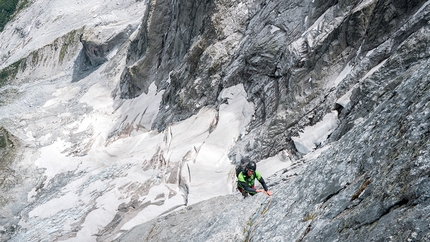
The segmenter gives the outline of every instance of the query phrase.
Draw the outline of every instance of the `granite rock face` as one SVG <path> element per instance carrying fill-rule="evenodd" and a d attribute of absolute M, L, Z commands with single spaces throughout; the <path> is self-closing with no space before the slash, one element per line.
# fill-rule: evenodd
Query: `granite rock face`
<path fill-rule="evenodd" d="M 31 51 L 17 61 L 0 70 L 0 118 L 0 238 L 13 241 L 34 240 L 58 241 L 72 239 L 132 241 L 430 241 L 430 82 L 428 72 L 430 68 L 430 0 L 271 1 L 267 0 L 153 0 L 127 2 L 127 11 L 143 18 L 132 26 L 118 21 L 110 15 L 90 28 L 80 26 L 45 45 Z M 243 105 L 241 117 L 246 120 L 246 130 L 238 132 L 225 156 L 235 165 L 244 156 L 256 161 L 272 158 L 289 161 L 288 167 L 264 178 L 274 195 L 270 197 L 261 194 L 243 199 L 238 192 L 187 205 L 191 179 L 190 168 L 199 156 L 214 156 L 214 146 L 205 146 L 219 123 L 221 110 L 237 97 Z M 191 140 L 181 128 L 171 126 L 200 113 L 206 114 L 191 120 L 195 133 Z M 171 209 L 151 220 L 137 215 L 170 203 Z M 77 201 L 64 209 L 56 205 L 64 198 Z M 10 51 L 1 55 L 2 60 L 18 58 Z M 145 220 L 134 228 L 122 229 L 126 225 Z M 235 184 L 234 175 L 221 178 Z M 64 158 L 57 168 L 51 160 Z M 150 190 L 167 184 L 166 191 Z M 134 4 L 143 10 L 138 13 L 132 11 Z M 158 105 L 138 106 L 139 101 Z M 23 45 L 32 41 L 21 36 Z M 29 28 L 19 30 L 29 34 Z M 191 148 L 183 146 L 189 141 Z"/>
<path fill-rule="evenodd" d="M 333 1 L 322 3 L 295 1 L 282 2 L 262 1 L 241 1 L 233 3 L 226 1 L 211 1 L 193 4 L 182 1 L 175 2 L 153 1 L 139 34 L 131 45 L 128 57 L 128 66 L 124 71 L 121 82 L 121 96 L 130 98 L 146 91 L 149 84 L 155 81 L 159 89 L 165 89 L 162 108 L 153 127 L 162 130 L 170 123 L 189 117 L 204 106 L 219 106 L 223 101 L 217 97 L 223 88 L 240 83 L 244 84 L 250 99 L 256 104 L 256 113 L 248 136 L 242 138 L 232 156 L 238 153 L 252 151 L 257 159 L 272 156 L 285 149 L 295 150 L 291 136 L 297 136 L 302 127 L 316 124 L 331 110 L 345 108 L 337 100 L 349 91 L 376 66 L 393 54 L 406 38 L 428 25 L 428 21 L 424 1 L 351 1 L 340 3 Z M 417 51 L 421 59 L 427 56 L 425 47 Z"/>
<path fill-rule="evenodd" d="M 294 175 L 280 172 L 269 180 L 275 194 L 269 209 L 264 215 L 252 234 L 252 240 L 275 241 L 430 241 L 429 195 L 430 184 L 429 125 L 430 95 L 429 66 L 430 6 L 428 1 L 241 1 L 233 3 L 225 1 L 210 1 L 211 11 L 201 11 L 207 22 L 198 22 L 204 30 L 198 34 L 192 28 L 185 32 L 188 36 L 195 33 L 187 55 L 183 55 L 184 61 L 163 78 L 169 81 L 166 85 L 160 84 L 159 88 L 166 88 L 162 108 L 154 127 L 161 130 L 170 122 L 182 119 L 195 113 L 201 106 L 218 105 L 224 101 L 216 97 L 221 88 L 243 82 L 249 98 L 255 105 L 255 115 L 247 134 L 240 139 L 230 154 L 233 161 L 247 155 L 256 160 L 272 156 L 283 150 L 293 153 L 299 163 L 305 154 L 297 149 L 291 137 L 301 135 L 304 127 L 315 125 L 333 110 L 338 115 L 337 127 L 329 133 L 328 139 L 313 145 L 322 153 L 306 164 L 306 168 Z M 193 214 L 192 209 L 202 209 L 201 214 L 211 211 L 203 209 L 214 201 L 208 201 L 194 207 L 143 225 L 123 237 L 122 241 L 130 241 L 138 234 L 148 241 L 154 240 L 215 241 L 214 237 L 235 241 L 243 240 L 243 230 L 229 231 L 229 238 L 217 230 L 228 231 L 236 226 L 244 228 L 253 215 L 245 215 L 239 223 L 229 227 L 230 220 L 235 218 L 229 209 L 218 208 L 218 214 L 198 219 L 193 231 L 208 231 L 204 224 L 210 223 L 212 232 L 197 236 L 194 232 L 185 233 L 179 228 L 188 229 L 176 223 L 184 214 Z M 229 206 L 238 214 L 244 215 L 238 203 Z M 123 96 L 132 95 L 129 89 L 123 89 Z M 166 35 L 171 35 L 172 28 L 165 28 Z M 214 34 L 209 34 L 210 27 L 215 28 Z M 161 228 L 176 228 L 167 232 Z M 194 72 L 196 62 L 200 71 Z M 162 10 L 154 6 L 154 13 Z M 229 198 L 218 198 L 220 203 Z M 212 220 L 225 222 L 212 224 Z M 135 78 L 135 82 L 147 78 Z M 206 93 L 209 87 L 213 94 Z M 236 11 L 239 4 L 242 11 Z M 131 79 L 123 79 L 124 84 Z"/>

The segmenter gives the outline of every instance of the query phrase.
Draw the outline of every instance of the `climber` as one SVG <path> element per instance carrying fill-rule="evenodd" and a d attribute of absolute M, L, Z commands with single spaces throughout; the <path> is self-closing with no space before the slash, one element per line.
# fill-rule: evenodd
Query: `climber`
<path fill-rule="evenodd" d="M 242 194 L 245 198 L 249 195 L 247 194 L 254 195 L 259 192 L 265 192 L 267 195 L 272 196 L 272 194 L 268 189 L 266 184 L 263 178 L 260 173 L 256 170 L 256 163 L 254 162 L 249 161 L 249 159 L 245 158 L 243 159 L 242 159 L 241 163 L 248 163 L 245 168 L 245 169 L 239 172 L 237 176 L 238 182 L 238 189 Z M 255 189 L 255 184 L 254 186 L 255 179 L 257 179 L 263 187 L 265 189 Z"/>

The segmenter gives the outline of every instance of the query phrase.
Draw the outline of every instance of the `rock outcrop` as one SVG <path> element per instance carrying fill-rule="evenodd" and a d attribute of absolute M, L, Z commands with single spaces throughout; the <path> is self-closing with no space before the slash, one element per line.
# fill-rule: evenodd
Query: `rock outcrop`
<path fill-rule="evenodd" d="M 171 71 L 166 89 L 161 110 L 155 128 L 162 129 L 170 122 L 190 116 L 198 110 L 198 104 L 218 106 L 222 101 L 204 92 L 209 88 L 216 94 L 218 89 L 243 82 L 249 98 L 255 105 L 255 115 L 247 134 L 240 139 L 231 153 L 232 160 L 248 155 L 257 160 L 275 155 L 282 150 L 289 150 L 299 159 L 312 149 L 301 152 L 291 138 L 305 134 L 303 128 L 321 123 L 327 114 L 335 110 L 339 120 L 323 140 L 314 139 L 313 149 L 319 148 L 321 154 L 309 162 L 304 170 L 296 176 L 278 174 L 270 180 L 274 195 L 270 208 L 256 227 L 251 240 L 276 241 L 368 241 L 372 240 L 407 241 L 430 241 L 429 213 L 430 205 L 429 146 L 430 84 L 427 73 L 429 68 L 430 5 L 428 1 L 375 1 L 324 2 L 312 1 L 246 1 L 236 2 L 214 1 L 215 11 L 210 19 L 215 29 L 223 24 L 231 27 L 222 29 L 211 37 L 202 33 L 192 46 L 201 48 L 200 54 L 194 57 L 203 68 L 196 76 L 184 70 L 193 70 L 193 64 L 185 62 Z M 184 241 L 203 240 L 209 241 L 221 239 L 242 240 L 240 229 L 228 232 L 229 236 L 223 236 L 222 228 L 235 228 L 217 221 L 228 221 L 241 213 L 242 202 L 234 202 L 230 209 L 236 211 L 235 215 L 227 215 L 231 210 L 218 208 L 219 214 L 198 219 L 191 231 L 175 222 L 185 214 L 194 213 L 185 210 L 139 227 L 123 237 L 120 241 L 129 241 L 139 233 L 147 242 L 156 239 L 170 241 L 180 238 Z M 240 15 L 237 22 L 227 16 L 236 14 L 238 4 L 246 14 L 244 18 Z M 212 67 L 207 65 L 212 53 L 218 53 L 218 63 Z M 194 231 L 207 231 L 209 223 L 213 232 L 198 236 Z M 246 229 L 246 224 L 252 217 L 244 216 L 241 227 Z M 200 209 L 214 202 L 209 201 L 194 207 Z M 235 47 L 225 50 L 226 43 L 234 43 Z M 204 214 L 217 206 L 199 212 Z M 199 52 L 191 50 L 190 55 Z"/>
<path fill-rule="evenodd" d="M 126 24 L 109 15 L 92 26 L 79 26 L 22 56 L 13 53 L 22 47 L 29 48 L 31 28 L 25 29 L 21 45 L 12 48 L 12 43 L 0 43 L 11 51 L 1 54 L 2 61 L 18 60 L 0 70 L 0 125 L 6 127 L 0 129 L 0 192 L 11 195 L 0 197 L 0 239 L 15 241 L 38 240 L 200 241 L 430 241 L 430 79 L 430 0 L 422 0 L 273 1 L 267 0 L 152 0 L 147 2 L 131 1 L 124 3 L 130 13 L 142 18 L 139 26 Z M 234 185 L 234 177 L 225 162 L 236 164 L 244 156 L 256 161 L 273 159 L 284 166 L 269 177 L 264 177 L 274 195 L 270 197 L 260 194 L 245 199 L 224 187 L 223 182 Z M 226 196 L 206 195 L 213 185 Z M 134 4 L 142 9 L 141 13 L 132 12 Z M 169 209 L 159 213 L 153 212 L 161 207 Z M 188 201 L 210 199 L 193 204 Z M 194 176 L 193 169 L 204 171 Z M 56 159 L 63 161 L 57 168 Z"/>

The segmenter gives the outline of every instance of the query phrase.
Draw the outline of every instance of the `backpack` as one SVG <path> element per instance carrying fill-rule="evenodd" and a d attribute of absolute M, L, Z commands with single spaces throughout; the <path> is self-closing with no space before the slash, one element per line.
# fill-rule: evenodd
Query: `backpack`
<path fill-rule="evenodd" d="M 244 158 L 246 159 L 242 159 L 240 164 L 236 165 L 235 169 L 236 173 L 236 177 L 241 173 L 239 172 L 245 171 L 245 170 L 247 166 L 250 161 L 251 160 Z"/>

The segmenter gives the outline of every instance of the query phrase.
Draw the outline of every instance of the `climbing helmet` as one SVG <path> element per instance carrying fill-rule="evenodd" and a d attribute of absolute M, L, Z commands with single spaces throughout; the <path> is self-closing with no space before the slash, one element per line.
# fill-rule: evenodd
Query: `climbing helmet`
<path fill-rule="evenodd" d="M 256 168 L 256 163 L 251 161 L 251 163 L 250 161 L 246 167 L 248 170 L 251 170 L 255 172 Z"/>

